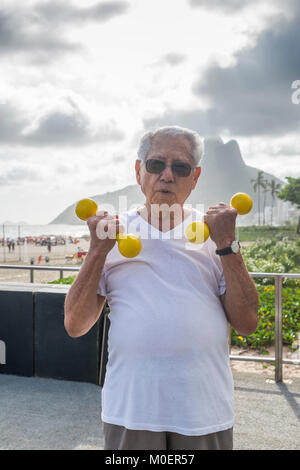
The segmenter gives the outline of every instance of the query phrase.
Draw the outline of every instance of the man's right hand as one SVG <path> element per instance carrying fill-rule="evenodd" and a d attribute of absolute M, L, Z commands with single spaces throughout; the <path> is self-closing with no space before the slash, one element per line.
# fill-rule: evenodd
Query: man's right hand
<path fill-rule="evenodd" d="M 118 215 L 111 215 L 106 211 L 98 211 L 94 216 L 90 217 L 87 221 L 91 236 L 90 245 L 89 251 L 91 251 L 100 255 L 106 257 L 108 253 L 114 246 L 116 242 L 116 234 L 125 231 L 118 218 Z"/>

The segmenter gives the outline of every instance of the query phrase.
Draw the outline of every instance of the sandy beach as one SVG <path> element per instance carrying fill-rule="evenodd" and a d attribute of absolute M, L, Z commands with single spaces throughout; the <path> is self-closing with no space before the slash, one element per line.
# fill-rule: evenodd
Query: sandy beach
<path fill-rule="evenodd" d="M 16 244 L 14 251 L 9 252 L 6 246 L 4 254 L 4 247 L 0 246 L 0 265 L 31 265 L 30 260 L 34 257 L 34 266 L 56 266 L 81 267 L 81 260 L 76 259 L 74 256 L 79 248 L 83 251 L 88 251 L 90 242 L 83 238 L 79 238 L 77 244 L 67 242 L 66 245 L 62 245 L 52 246 L 49 253 L 47 246 L 41 246 L 27 243 L 27 246 L 22 245 L 18 246 Z M 30 274 L 29 270 L 19 270 L 0 268 L 0 282 L 30 282 Z M 53 281 L 59 278 L 59 271 L 38 271 L 37 269 L 34 273 L 34 282 L 40 283 Z M 74 273 L 64 272 L 64 277 L 68 277 Z M 41 255 L 41 260 L 38 264 L 38 260 Z M 46 257 L 50 259 L 46 263 Z"/>

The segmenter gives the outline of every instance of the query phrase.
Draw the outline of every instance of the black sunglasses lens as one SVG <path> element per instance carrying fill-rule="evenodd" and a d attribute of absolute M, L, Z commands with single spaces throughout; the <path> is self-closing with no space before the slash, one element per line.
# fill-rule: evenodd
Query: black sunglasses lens
<path fill-rule="evenodd" d="M 158 174 L 162 172 L 165 169 L 166 165 L 164 161 L 160 160 L 152 159 L 150 159 L 146 161 L 146 170 L 150 173 Z"/>
<path fill-rule="evenodd" d="M 192 167 L 189 165 L 190 164 L 177 162 L 172 164 L 172 169 L 173 171 L 177 176 L 186 177 L 190 175 Z"/>
<path fill-rule="evenodd" d="M 146 161 L 146 170 L 150 173 L 157 174 L 161 174 L 159 173 L 163 172 L 166 167 L 166 163 L 164 161 L 156 159 L 150 159 Z M 172 163 L 172 170 L 177 176 L 182 177 L 186 177 L 190 175 L 192 167 L 187 163 L 181 162 L 176 162 Z"/>

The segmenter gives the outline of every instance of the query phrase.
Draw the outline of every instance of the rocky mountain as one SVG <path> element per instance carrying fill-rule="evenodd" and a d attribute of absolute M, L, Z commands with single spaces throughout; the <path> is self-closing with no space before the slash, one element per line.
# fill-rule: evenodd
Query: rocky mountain
<path fill-rule="evenodd" d="M 202 170 L 196 187 L 185 202 L 202 211 L 206 211 L 209 206 L 222 202 L 229 203 L 232 195 L 238 192 L 246 192 L 253 198 L 253 210 L 248 214 L 238 218 L 238 225 L 248 225 L 256 223 L 257 213 L 257 192 L 255 193 L 253 187 L 252 179 L 256 179 L 259 169 L 246 165 L 242 157 L 239 146 L 236 140 L 231 140 L 226 143 L 219 137 L 208 137 L 204 139 L 205 154 L 201 163 Z M 125 187 L 119 190 L 98 195 L 86 195 L 95 200 L 102 209 L 119 213 L 129 209 L 134 206 L 139 206 L 144 203 L 144 196 L 140 189 L 140 185 L 136 184 Z M 72 205 L 68 207 L 51 222 L 51 224 L 84 224 L 85 222 L 80 221 L 75 214 L 75 207 L 77 200 Z M 274 180 L 278 183 L 284 184 L 284 181 L 280 180 L 271 174 L 265 172 L 263 177 L 269 181 Z M 268 195 L 267 206 L 271 205 L 270 195 Z M 133 167 L 134 172 L 134 162 Z"/>

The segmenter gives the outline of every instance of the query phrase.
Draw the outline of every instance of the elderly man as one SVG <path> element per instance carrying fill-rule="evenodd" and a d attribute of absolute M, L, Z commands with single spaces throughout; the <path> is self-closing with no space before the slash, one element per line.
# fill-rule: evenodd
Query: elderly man
<path fill-rule="evenodd" d="M 66 298 L 65 307 L 65 328 L 72 337 L 84 335 L 99 319 L 106 297 L 110 306 L 109 357 L 102 394 L 102 419 L 104 426 L 105 449 L 124 450 L 144 449 L 169 450 L 232 449 L 232 434 L 234 421 L 233 388 L 228 346 L 228 321 L 242 336 L 253 333 L 257 324 L 258 294 L 240 253 L 230 247 L 235 240 L 235 222 L 237 211 L 223 202 L 211 207 L 204 215 L 184 207 L 184 202 L 195 187 L 201 172 L 202 143 L 197 133 L 177 127 L 164 127 L 148 133 L 142 138 L 135 166 L 136 178 L 145 196 L 145 205 L 117 216 L 102 211 L 87 220 L 91 235 L 90 247 L 84 263 Z M 112 229 L 117 233 L 125 230 L 137 233 L 142 239 L 142 250 L 136 258 L 123 258 L 117 250 L 115 237 L 99 238 L 97 234 Z M 206 222 L 210 230 L 210 238 L 203 244 L 193 245 L 183 236 L 187 226 L 196 216 Z"/>

